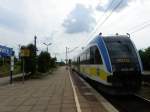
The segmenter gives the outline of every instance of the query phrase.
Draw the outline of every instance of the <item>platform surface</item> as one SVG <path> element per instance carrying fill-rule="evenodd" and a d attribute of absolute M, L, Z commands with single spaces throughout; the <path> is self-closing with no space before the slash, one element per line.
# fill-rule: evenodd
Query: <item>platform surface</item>
<path fill-rule="evenodd" d="M 77 95 L 77 99 L 78 99 L 81 111 L 82 112 L 109 112 L 105 108 L 96 98 L 93 94 L 88 91 L 82 91 L 81 89 L 85 89 L 89 88 L 85 86 L 84 87 L 79 85 L 76 80 L 78 80 L 76 75 L 75 77 L 69 74 L 68 70 L 65 69 L 65 67 L 59 67 L 54 73 L 47 76 L 41 79 L 33 79 L 26 81 L 23 85 L 22 82 L 13 82 L 15 83 L 11 85 L 9 84 L 0 86 L 0 112 L 78 112 L 78 108 L 76 102 L 74 93 L 71 81 L 72 79 L 73 84 L 74 84 Z M 82 88 L 78 88 L 79 86 Z"/>

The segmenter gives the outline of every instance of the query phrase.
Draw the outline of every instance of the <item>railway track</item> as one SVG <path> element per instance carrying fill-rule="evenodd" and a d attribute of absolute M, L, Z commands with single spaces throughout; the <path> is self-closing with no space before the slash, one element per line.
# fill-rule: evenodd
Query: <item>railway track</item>
<path fill-rule="evenodd" d="M 107 99 L 113 106 L 121 112 L 150 112 L 150 99 L 148 99 L 139 94 L 130 95 L 122 96 L 114 96 L 102 93 L 97 86 L 94 85 L 96 84 L 93 84 L 90 82 L 86 80 L 92 87 Z"/>
<path fill-rule="evenodd" d="M 121 95 L 119 96 L 109 95 L 101 92 L 98 88 L 94 87 L 92 87 L 107 99 L 115 108 L 119 110 L 119 112 L 150 112 L 150 93 L 149 95 L 147 94 L 148 96 L 145 97 L 143 94 L 143 96 L 139 94 L 129 95 L 125 95 L 121 96 Z"/>
<path fill-rule="evenodd" d="M 121 112 L 150 112 L 150 102 L 147 100 L 141 97 L 135 95 L 125 96 L 111 96 L 103 95 L 111 104 L 112 102 L 112 106 L 113 105 Z"/>
<path fill-rule="evenodd" d="M 118 96 L 109 95 L 101 92 L 99 89 L 94 87 L 96 90 L 97 91 L 107 99 L 115 108 L 119 110 L 119 112 L 150 112 L 150 99 L 146 99 L 149 97 L 144 97 L 144 94 L 143 96 L 139 94 L 130 95 Z"/>

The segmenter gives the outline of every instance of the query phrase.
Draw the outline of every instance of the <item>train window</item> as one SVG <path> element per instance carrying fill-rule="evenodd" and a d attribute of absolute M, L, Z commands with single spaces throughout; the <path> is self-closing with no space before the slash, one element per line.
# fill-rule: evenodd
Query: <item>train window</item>
<path fill-rule="evenodd" d="M 86 54 L 86 64 L 90 64 L 90 49 L 87 49 Z"/>
<path fill-rule="evenodd" d="M 94 64 L 94 57 L 95 47 L 91 47 L 90 50 L 90 64 Z"/>
<path fill-rule="evenodd" d="M 87 50 L 83 52 L 80 57 L 81 57 L 81 64 L 89 64 L 90 54 L 91 53 Z"/>
<path fill-rule="evenodd" d="M 82 63 L 80 61 L 80 57 L 78 57 L 77 60 L 77 64 L 78 64 Z"/>
<path fill-rule="evenodd" d="M 81 58 L 81 64 L 85 64 L 85 58 L 84 53 L 82 53 Z"/>
<path fill-rule="evenodd" d="M 90 64 L 102 64 L 102 61 L 100 53 L 98 48 L 96 47 L 98 46 L 94 46 L 90 48 Z"/>
<path fill-rule="evenodd" d="M 81 64 L 86 64 L 86 52 L 83 52 L 81 55 Z"/>
<path fill-rule="evenodd" d="M 86 52 L 84 52 L 83 55 L 83 64 L 86 64 Z"/>
<path fill-rule="evenodd" d="M 115 58 L 118 57 L 127 57 L 131 55 L 132 53 L 132 48 L 131 50 L 132 46 L 131 46 L 126 42 L 122 43 L 124 42 L 113 41 L 115 42 L 108 42 L 107 45 L 108 50 L 111 56 Z"/>
<path fill-rule="evenodd" d="M 81 56 L 81 64 L 83 64 L 83 53 Z"/>
<path fill-rule="evenodd" d="M 96 46 L 95 55 L 95 62 L 93 63 L 98 64 L 102 64 L 102 61 L 100 53 L 97 47 Z"/>

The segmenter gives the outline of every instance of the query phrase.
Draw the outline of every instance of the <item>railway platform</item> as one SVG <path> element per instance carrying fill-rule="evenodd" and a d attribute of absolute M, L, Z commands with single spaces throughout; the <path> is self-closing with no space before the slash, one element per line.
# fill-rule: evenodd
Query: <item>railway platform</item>
<path fill-rule="evenodd" d="M 0 87 L 0 112 L 117 112 L 117 111 L 114 107 L 95 91 L 83 80 L 77 75 L 72 73 L 68 70 L 65 69 L 65 67 L 60 67 L 52 74 L 45 77 L 41 79 L 37 79 L 33 80 L 33 79 L 26 81 L 23 85 L 22 82 L 15 82 L 11 85 L 9 84 L 1 86 Z"/>

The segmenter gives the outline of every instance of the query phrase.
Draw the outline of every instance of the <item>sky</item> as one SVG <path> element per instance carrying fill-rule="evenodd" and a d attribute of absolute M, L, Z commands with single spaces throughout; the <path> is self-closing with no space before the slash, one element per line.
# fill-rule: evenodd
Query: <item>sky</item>
<path fill-rule="evenodd" d="M 102 32 L 103 35 L 114 35 L 117 33 L 124 36 L 127 32 L 131 34 L 131 39 L 135 44 L 138 49 L 143 49 L 150 46 L 150 40 L 149 36 L 150 28 L 150 0 L 60 0 L 10 0 L 0 0 L 0 44 L 10 47 L 14 49 L 16 53 L 16 56 L 19 49 L 19 45 L 26 45 L 34 42 L 34 36 L 37 35 L 37 41 L 38 53 L 44 50 L 45 52 L 46 46 L 42 43 L 53 43 L 49 47 L 49 51 L 51 54 L 51 56 L 57 56 L 58 60 L 65 59 L 65 50 L 67 46 L 71 52 L 67 55 L 71 58 L 81 51 L 81 48 L 86 46 L 89 41 L 94 38 L 94 36 Z"/>

